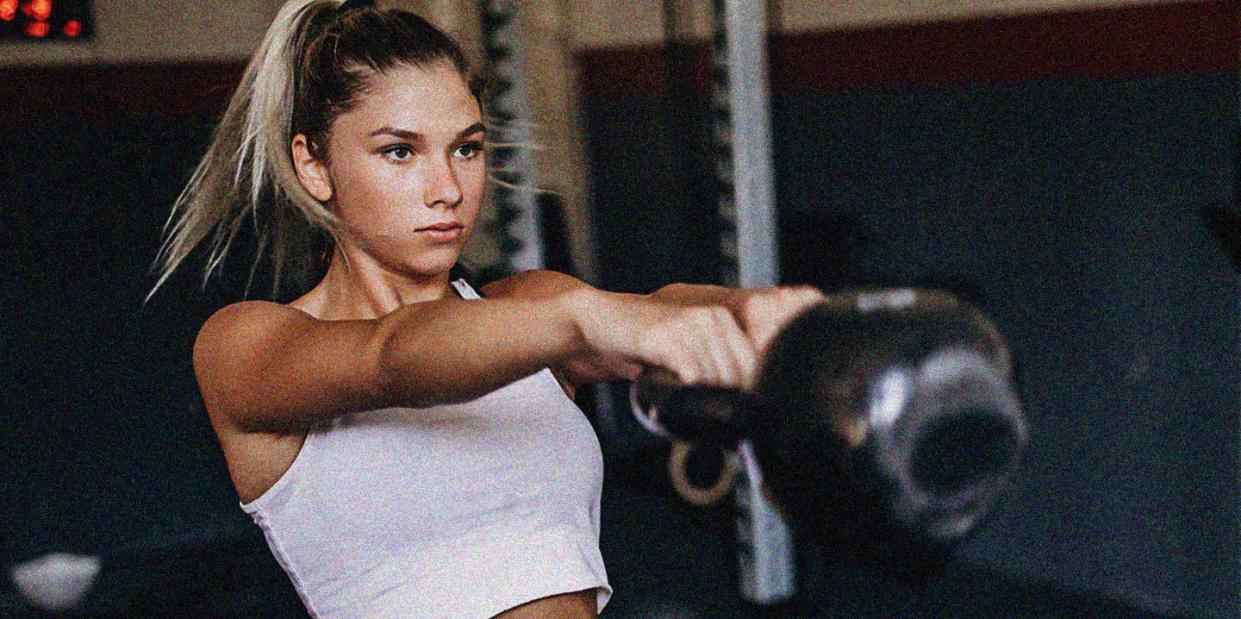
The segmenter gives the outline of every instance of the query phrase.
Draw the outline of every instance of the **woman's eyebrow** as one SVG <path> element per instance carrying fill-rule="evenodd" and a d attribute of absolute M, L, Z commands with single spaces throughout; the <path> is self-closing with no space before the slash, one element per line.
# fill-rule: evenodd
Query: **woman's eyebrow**
<path fill-rule="evenodd" d="M 368 133 L 368 137 L 372 137 L 382 135 L 389 135 L 412 141 L 417 141 L 423 138 L 419 133 L 413 131 L 385 126 Z M 456 134 L 456 138 L 460 139 L 472 134 L 479 132 L 486 133 L 486 126 L 481 122 L 477 122 L 462 130 Z"/>
<path fill-rule="evenodd" d="M 487 129 L 483 122 L 477 122 L 459 132 L 456 137 L 460 139 L 475 133 L 480 132 L 486 133 Z"/>
<path fill-rule="evenodd" d="M 386 126 L 375 130 L 369 133 L 367 137 L 372 137 L 382 135 L 389 135 L 413 141 L 417 141 L 422 139 L 421 135 L 416 132 L 408 130 L 394 128 Z"/>

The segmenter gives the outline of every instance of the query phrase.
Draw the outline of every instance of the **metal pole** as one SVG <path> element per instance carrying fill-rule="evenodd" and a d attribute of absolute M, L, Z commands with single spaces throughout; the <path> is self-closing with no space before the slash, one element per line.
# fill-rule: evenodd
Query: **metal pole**
<path fill-rule="evenodd" d="M 771 147 L 770 107 L 766 47 L 766 2 L 762 0 L 726 0 L 724 4 L 728 77 L 728 96 L 732 127 L 732 164 L 736 214 L 739 285 L 744 288 L 771 286 L 779 281 L 775 201 Z"/>
<path fill-rule="evenodd" d="M 778 252 L 771 150 L 771 138 L 766 49 L 766 2 L 762 0 L 715 0 L 713 5 L 715 25 L 713 55 L 715 77 L 713 93 L 713 133 L 718 156 L 717 165 L 723 284 L 745 288 L 772 286 L 778 282 Z M 774 604 L 795 594 L 795 557 L 791 532 L 761 492 L 761 475 L 748 442 L 742 443 L 738 456 L 745 462 L 736 486 L 740 594 L 746 599 L 757 604 Z"/>

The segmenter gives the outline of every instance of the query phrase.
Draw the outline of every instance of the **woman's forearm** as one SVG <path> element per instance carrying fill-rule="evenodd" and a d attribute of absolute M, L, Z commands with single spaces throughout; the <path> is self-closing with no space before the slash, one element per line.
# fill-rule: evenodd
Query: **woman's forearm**
<path fill-rule="evenodd" d="M 731 288 L 717 285 L 674 283 L 662 287 L 649 295 L 652 298 L 665 303 L 686 306 L 718 305 L 728 309 L 739 319 L 746 298 L 750 291 L 743 289 Z"/>
<path fill-rule="evenodd" d="M 380 400 L 390 405 L 421 406 L 472 399 L 587 350 L 578 319 L 589 303 L 587 291 L 572 291 L 538 299 L 492 299 L 472 300 L 448 299 L 410 305 L 382 318 L 376 340 L 377 372 L 380 377 Z"/>
<path fill-rule="evenodd" d="M 737 330 L 739 319 L 732 326 L 704 317 L 712 315 L 705 306 L 722 306 L 735 316 L 746 311 L 754 291 L 690 284 L 671 284 L 649 295 L 614 293 L 586 287 L 536 287 L 543 291 L 519 297 L 490 298 L 474 301 L 444 300 L 412 305 L 380 319 L 379 348 L 380 401 L 389 405 L 418 406 L 466 400 L 485 394 L 543 368 L 592 355 L 668 369 L 685 376 L 702 376 L 711 381 L 731 377 L 707 361 L 739 354 L 736 348 L 747 346 L 730 337 L 730 328 L 740 337 L 747 335 Z"/>

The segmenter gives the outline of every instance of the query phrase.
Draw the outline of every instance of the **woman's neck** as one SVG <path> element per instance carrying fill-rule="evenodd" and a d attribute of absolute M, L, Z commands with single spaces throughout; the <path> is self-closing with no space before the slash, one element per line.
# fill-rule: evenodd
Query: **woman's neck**
<path fill-rule="evenodd" d="M 289 304 L 322 320 L 369 319 L 379 317 L 412 303 L 442 299 L 451 295 L 448 272 L 422 277 L 412 277 L 406 274 L 396 274 L 384 269 L 376 262 L 365 257 L 351 256 L 347 258 L 338 247 L 334 253 L 326 275 L 311 291 Z"/>

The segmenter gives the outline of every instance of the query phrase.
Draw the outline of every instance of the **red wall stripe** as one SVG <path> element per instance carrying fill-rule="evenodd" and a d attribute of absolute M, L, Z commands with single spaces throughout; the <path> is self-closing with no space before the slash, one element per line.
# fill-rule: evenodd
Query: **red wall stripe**
<path fill-rule="evenodd" d="M 1241 62 L 1239 0 L 1220 0 L 1099 9 L 1075 12 L 1026 15 L 778 36 L 772 38 L 770 53 L 772 89 L 779 91 L 923 86 L 1027 80 L 1050 77 L 1133 77 L 1164 74 L 1219 72 L 1238 69 Z M 638 95 L 666 96 L 674 86 L 707 89 L 710 82 L 709 50 L 704 42 L 679 52 L 680 74 L 670 80 L 666 50 L 652 46 L 587 51 L 579 54 L 582 87 L 588 97 L 613 98 Z"/>
<path fill-rule="evenodd" d="M 1120 8 L 1076 13 L 1043 14 L 786 38 L 773 46 L 773 84 L 778 88 L 878 87 L 1028 80 L 1049 77 L 1129 77 L 1150 75 L 1216 72 L 1237 69 L 1241 51 L 1238 45 L 1239 1 L 1222 1 Z"/>
<path fill-rule="evenodd" d="M 115 121 L 161 118 L 188 118 L 200 116 L 217 116 L 224 110 L 244 70 L 244 65 L 237 63 L 185 63 L 181 64 L 96 65 L 48 68 L 0 68 L 0 122 L 34 124 L 85 119 Z"/>

